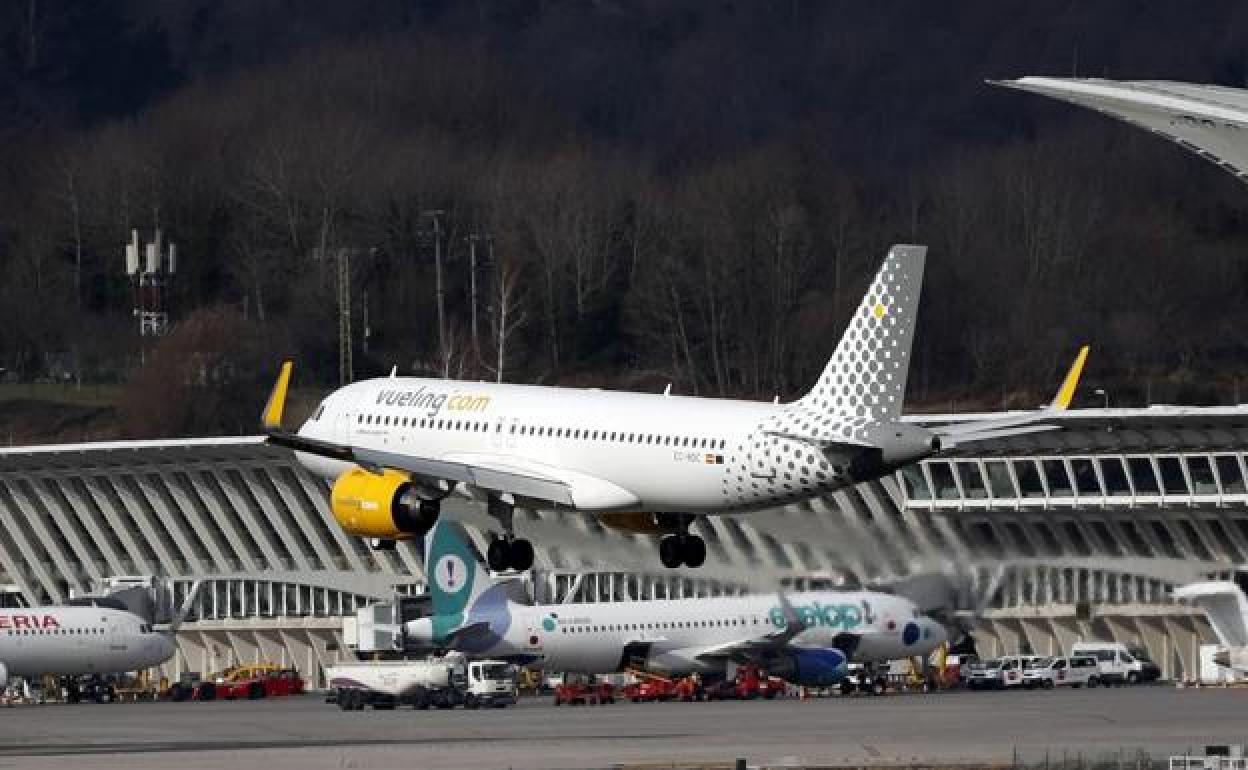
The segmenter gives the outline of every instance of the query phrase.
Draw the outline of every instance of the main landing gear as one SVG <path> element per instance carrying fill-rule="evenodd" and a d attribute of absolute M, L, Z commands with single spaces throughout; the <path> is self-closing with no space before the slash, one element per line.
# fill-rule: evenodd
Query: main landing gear
<path fill-rule="evenodd" d="M 698 568 L 704 564 L 706 556 L 706 544 L 702 537 L 687 531 L 693 517 L 682 517 L 681 531 L 675 534 L 667 535 L 660 540 L 659 547 L 660 562 L 667 568 L 677 568 L 683 565 L 692 568 Z"/>
<path fill-rule="evenodd" d="M 514 504 L 507 500 L 490 497 L 486 511 L 501 524 L 505 534 L 493 538 L 488 546 L 486 558 L 489 569 L 496 572 L 508 570 L 523 571 L 530 569 L 534 561 L 534 548 L 529 540 L 515 537 L 513 524 Z"/>

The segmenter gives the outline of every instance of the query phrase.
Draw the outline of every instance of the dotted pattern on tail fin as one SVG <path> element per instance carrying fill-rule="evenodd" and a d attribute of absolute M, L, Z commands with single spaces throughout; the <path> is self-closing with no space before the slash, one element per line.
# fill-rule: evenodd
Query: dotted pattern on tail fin
<path fill-rule="evenodd" d="M 901 415 L 926 252 L 926 246 L 894 245 L 873 280 L 815 388 L 798 401 L 787 405 L 759 424 L 743 444 L 737 447 L 736 461 L 724 481 L 724 499 L 743 506 L 762 500 L 782 503 L 808 499 L 851 483 L 844 457 L 835 460 L 809 443 L 785 438 L 785 434 L 820 441 L 850 441 L 863 438 L 871 425 L 895 419 Z"/>
<path fill-rule="evenodd" d="M 818 414 L 830 414 L 849 419 L 858 418 L 869 422 L 896 419 L 902 411 L 926 254 L 926 246 L 897 245 L 892 248 L 864 297 L 815 387 L 797 403 L 805 410 Z"/>

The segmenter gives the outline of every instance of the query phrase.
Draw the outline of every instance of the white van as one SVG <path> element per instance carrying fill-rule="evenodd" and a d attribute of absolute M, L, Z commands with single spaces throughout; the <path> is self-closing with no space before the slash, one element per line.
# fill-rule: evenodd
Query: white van
<path fill-rule="evenodd" d="M 1131 653 L 1124 644 L 1111 642 L 1083 642 L 1072 645 L 1070 656 L 1092 656 L 1097 660 L 1101 683 L 1123 683 L 1134 684 L 1151 681 L 1158 679 L 1159 671 L 1156 665 L 1149 661 L 1138 658 Z"/>

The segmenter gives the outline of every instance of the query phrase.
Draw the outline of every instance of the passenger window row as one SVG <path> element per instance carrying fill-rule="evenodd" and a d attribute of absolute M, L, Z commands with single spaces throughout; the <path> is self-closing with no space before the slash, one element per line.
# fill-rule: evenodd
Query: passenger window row
<path fill-rule="evenodd" d="M 594 429 L 522 424 L 513 422 L 507 425 L 509 435 L 518 435 L 545 438 L 563 438 L 575 440 L 596 441 L 690 448 L 715 449 L 726 449 L 726 439 L 652 434 Z M 490 423 L 482 421 L 403 417 L 385 415 L 359 414 L 356 420 L 357 424 L 415 428 L 433 430 L 489 433 Z M 499 434 L 504 433 L 504 423 L 499 422 L 494 425 L 494 433 Z"/>
<path fill-rule="evenodd" d="M 584 624 L 561 627 L 561 632 L 567 634 L 651 630 L 666 630 L 695 628 L 728 627 L 752 625 L 758 625 L 760 621 L 756 615 L 748 619 L 744 617 L 713 620 L 693 621 L 677 621 L 625 624 L 593 625 Z"/>
<path fill-rule="evenodd" d="M 1217 495 L 1243 495 L 1248 493 L 1242 456 L 1233 454 L 1209 455 L 1113 456 L 1055 458 L 1022 458 L 975 460 L 935 460 L 905 467 L 898 473 L 908 500 L 965 500 L 1094 497 Z"/>
<path fill-rule="evenodd" d="M 104 629 L 100 628 L 70 628 L 68 629 L 10 629 L 6 631 L 6 636 L 47 635 L 56 635 L 60 636 L 75 635 L 104 634 Z"/>

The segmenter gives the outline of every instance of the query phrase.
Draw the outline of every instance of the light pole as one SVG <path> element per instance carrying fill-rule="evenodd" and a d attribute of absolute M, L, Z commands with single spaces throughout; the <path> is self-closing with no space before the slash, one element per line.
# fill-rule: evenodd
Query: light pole
<path fill-rule="evenodd" d="M 1108 410 L 1109 406 L 1109 395 L 1107 391 L 1103 388 L 1097 388 L 1094 392 L 1095 395 L 1100 395 L 1103 399 L 1103 408 Z"/>
<path fill-rule="evenodd" d="M 444 357 L 447 345 L 445 330 L 445 318 L 441 239 L 441 217 L 445 212 L 441 210 L 428 210 L 421 213 L 425 216 L 431 216 L 433 220 L 433 228 L 435 252 L 435 284 L 438 336 L 438 353 L 440 358 Z"/>

